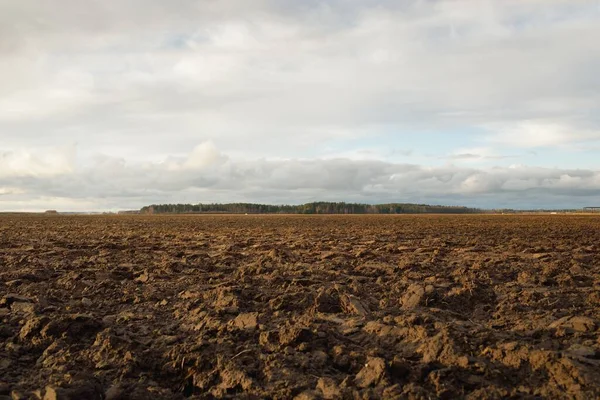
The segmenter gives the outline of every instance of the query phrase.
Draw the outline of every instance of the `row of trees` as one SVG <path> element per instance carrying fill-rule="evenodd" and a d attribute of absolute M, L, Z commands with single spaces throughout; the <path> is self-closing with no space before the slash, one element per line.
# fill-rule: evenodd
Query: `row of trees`
<path fill-rule="evenodd" d="M 402 203 L 374 204 L 349 203 L 341 202 L 314 202 L 300 205 L 273 205 L 248 203 L 208 204 L 162 204 L 143 207 L 139 212 L 148 214 L 177 213 L 181 214 L 196 213 L 237 213 L 260 214 L 383 214 L 408 214 L 431 213 L 443 213 L 460 214 L 480 212 L 479 209 L 470 208 L 459 206 L 448 206 Z"/>

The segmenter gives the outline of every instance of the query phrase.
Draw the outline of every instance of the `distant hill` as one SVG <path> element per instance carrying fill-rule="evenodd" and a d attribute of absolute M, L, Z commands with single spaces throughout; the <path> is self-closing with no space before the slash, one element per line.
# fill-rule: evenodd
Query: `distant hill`
<path fill-rule="evenodd" d="M 208 213 L 263 214 L 425 214 L 432 213 L 455 214 L 481 213 L 479 209 L 460 206 L 448 206 L 404 203 L 370 204 L 335 202 L 314 202 L 298 205 L 275 205 L 246 203 L 208 204 L 162 204 L 146 206 L 139 211 L 143 214 L 173 214 Z"/>

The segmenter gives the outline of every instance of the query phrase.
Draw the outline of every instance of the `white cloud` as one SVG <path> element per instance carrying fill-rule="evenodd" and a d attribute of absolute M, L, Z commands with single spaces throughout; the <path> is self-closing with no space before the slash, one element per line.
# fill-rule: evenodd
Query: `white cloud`
<path fill-rule="evenodd" d="M 0 187 L 0 196 L 5 195 L 14 195 L 26 193 L 21 189 L 12 187 Z"/>
<path fill-rule="evenodd" d="M 0 178 L 27 177 L 51 177 L 73 173 L 75 158 L 75 149 L 72 145 L 60 148 L 52 148 L 34 151 L 30 150 L 25 150 L 0 152 Z"/>
<path fill-rule="evenodd" d="M 548 147 L 554 147 L 586 141 L 600 139 L 600 130 L 594 131 L 582 128 L 578 129 L 564 124 L 544 121 L 522 121 L 522 122 L 511 124 L 501 124 L 488 127 L 496 132 L 486 139 L 492 143 L 519 148 Z"/>
<path fill-rule="evenodd" d="M 551 174 L 547 188 L 532 169 L 489 172 L 503 156 L 519 156 L 518 161 L 531 166 L 537 160 L 522 153 L 526 149 L 548 148 L 575 151 L 600 138 L 597 79 L 600 62 L 600 12 L 596 3 L 570 0 L 530 1 L 474 1 L 433 2 L 413 1 L 339 2 L 255 1 L 229 0 L 216 2 L 140 0 L 107 2 L 0 1 L 0 153 L 0 179 L 29 178 L 22 199 L 35 195 L 76 196 L 75 183 L 93 198 L 105 194 L 139 204 L 154 196 L 179 201 L 178 196 L 195 196 L 200 189 L 203 196 L 232 196 L 231 187 L 243 187 L 240 196 L 291 199 L 288 189 L 300 199 L 333 196 L 364 198 L 410 195 L 447 196 L 515 188 L 554 189 L 571 185 L 582 193 L 592 193 L 596 182 L 590 178 L 561 178 Z M 414 151 L 410 167 L 383 161 L 406 159 L 389 156 L 393 140 Z M 447 132 L 447 138 L 418 147 L 411 142 L 424 132 Z M 68 152 L 49 150 L 58 143 L 78 143 L 77 163 Z M 431 167 L 442 158 L 462 166 Z M 564 161 L 561 171 L 579 166 Z M 345 140 L 361 144 L 341 146 Z"/>
<path fill-rule="evenodd" d="M 201 144 L 195 147 L 183 163 L 177 164 L 171 164 L 171 168 L 176 170 L 180 168 L 194 170 L 200 170 L 209 166 L 222 163 L 226 161 L 227 157 L 220 152 L 212 142 L 208 141 Z"/>

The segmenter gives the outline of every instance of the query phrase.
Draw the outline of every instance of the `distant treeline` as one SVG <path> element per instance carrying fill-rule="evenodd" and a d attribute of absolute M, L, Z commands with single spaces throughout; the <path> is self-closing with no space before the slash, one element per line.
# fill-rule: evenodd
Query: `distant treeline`
<path fill-rule="evenodd" d="M 402 203 L 377 204 L 373 205 L 368 204 L 337 202 L 314 202 L 300 205 L 275 205 L 244 203 L 212 204 L 165 204 L 145 206 L 140 211 L 141 213 L 152 214 L 174 213 L 179 214 L 199 213 L 274 214 L 419 214 L 432 213 L 457 214 L 478 213 L 482 210 L 458 206 L 448 206 Z"/>

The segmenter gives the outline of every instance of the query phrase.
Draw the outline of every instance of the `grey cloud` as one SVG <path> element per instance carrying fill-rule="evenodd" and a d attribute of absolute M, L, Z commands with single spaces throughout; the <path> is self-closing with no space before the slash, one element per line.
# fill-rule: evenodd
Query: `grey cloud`
<path fill-rule="evenodd" d="M 44 130 L 46 136 L 102 145 L 104 138 L 117 141 L 129 152 L 146 137 L 163 143 L 169 152 L 177 152 L 200 140 L 212 139 L 233 149 L 241 138 L 254 153 L 279 154 L 288 151 L 278 140 L 295 143 L 327 140 L 324 129 L 335 125 L 350 134 L 365 126 L 389 124 L 400 132 L 422 128 L 449 129 L 468 124 L 502 134 L 505 124 L 519 126 L 526 119 L 563 125 L 571 132 L 591 129 L 597 139 L 599 123 L 581 115 L 593 115 L 600 98 L 598 90 L 591 90 L 600 63 L 598 41 L 592 39 L 600 34 L 598 9 L 581 3 L 577 6 L 566 0 L 527 5 L 520 2 L 456 2 L 451 6 L 443 2 L 309 2 L 275 1 L 249 2 L 131 1 L 119 2 L 3 2 L 0 15 L 14 23 L 0 23 L 5 41 L 23 43 L 0 57 L 6 66 L 1 85 L 14 90 L 0 94 L 0 99 L 13 106 L 0 113 L 0 129 L 21 136 L 11 142 L 22 143 Z M 178 132 L 171 142 L 164 138 Z M 91 77 L 90 86 L 80 84 Z"/>
<path fill-rule="evenodd" d="M 555 169 L 520 166 L 505 168 L 478 169 L 453 166 L 431 167 L 409 164 L 397 164 L 378 161 L 338 159 L 326 160 L 266 160 L 242 161 L 223 156 L 215 147 L 205 146 L 202 155 L 208 162 L 188 165 L 189 157 L 160 163 L 138 163 L 107 157 L 97 159 L 94 164 L 84 166 L 49 177 L 32 174 L 0 177 L 0 207 L 9 208 L 24 199 L 31 199 L 35 205 L 44 199 L 69 199 L 62 208 L 79 202 L 95 209 L 132 207 L 137 208 L 150 203 L 177 201 L 203 202 L 222 201 L 241 201 L 287 203 L 322 200 L 381 202 L 390 201 L 411 201 L 496 207 L 510 204 L 522 207 L 532 206 L 575 207 L 593 203 L 600 195 L 600 172 L 592 170 Z M 522 195 L 524 200 L 516 204 L 515 194 Z"/>

